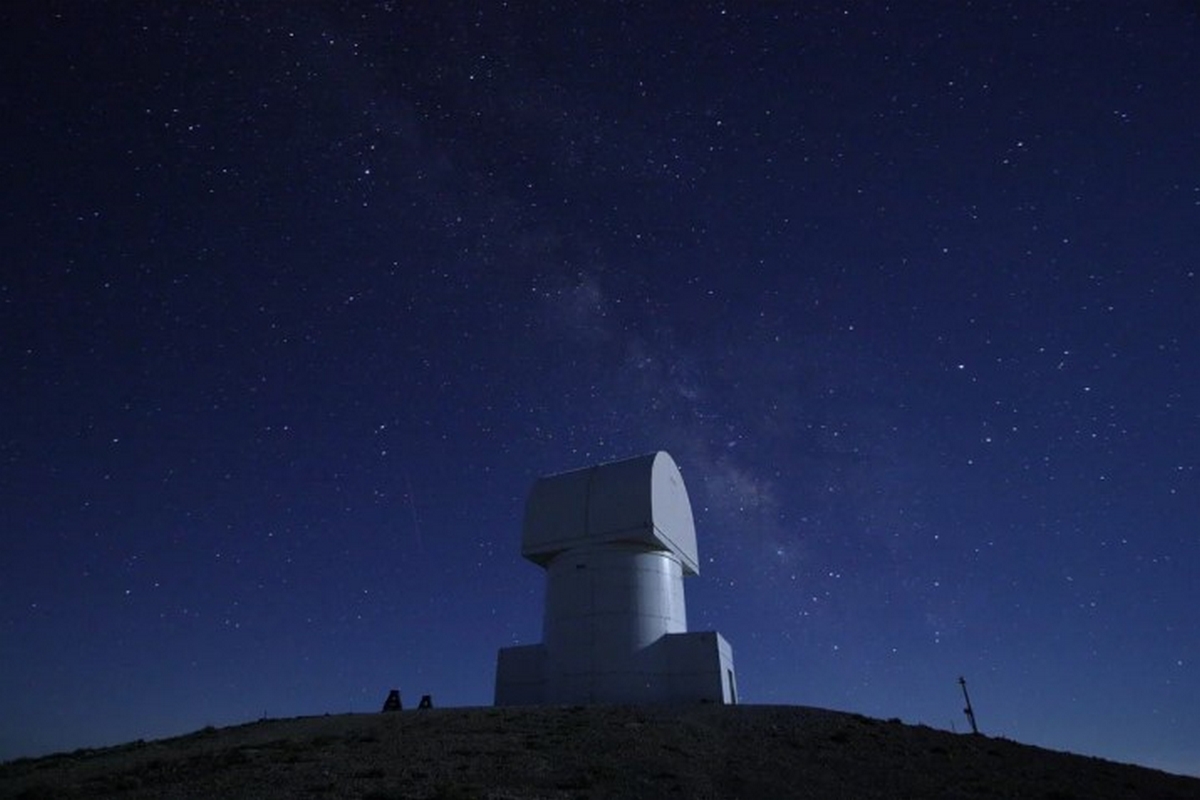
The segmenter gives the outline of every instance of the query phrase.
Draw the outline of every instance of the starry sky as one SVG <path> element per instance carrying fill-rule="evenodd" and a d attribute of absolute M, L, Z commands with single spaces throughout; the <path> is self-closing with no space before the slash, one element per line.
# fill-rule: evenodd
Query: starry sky
<path fill-rule="evenodd" d="M 0 759 L 276 717 L 378 709 L 390 688 L 443 705 L 489 705 L 498 647 L 541 641 L 542 571 L 518 555 L 525 495 L 536 476 L 664 448 L 680 463 L 694 506 L 703 569 L 686 583 L 691 630 L 719 630 L 733 644 L 743 702 L 813 705 L 965 731 L 958 677 L 966 676 L 982 732 L 1039 745 L 1200 775 L 1200 643 L 1195 570 L 1200 554 L 1200 6 L 1192 2 L 516 3 L 29 2 L 0 9 L 4 88 L 0 102 Z"/>

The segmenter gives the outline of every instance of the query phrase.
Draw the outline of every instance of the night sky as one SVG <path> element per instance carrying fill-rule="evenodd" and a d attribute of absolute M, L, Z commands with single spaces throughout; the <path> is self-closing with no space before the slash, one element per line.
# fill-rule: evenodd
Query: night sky
<path fill-rule="evenodd" d="M 1200 5 L 1184 2 L 523 3 L 25 2 L 0 9 L 0 243 L 0 758 L 154 737 L 269 717 L 378 710 L 389 688 L 445 706 L 490 704 L 497 648 L 541 641 L 542 570 L 519 557 L 524 497 L 536 476 L 663 448 L 681 465 L 694 508 L 703 570 L 686 582 L 691 630 L 717 629 L 733 644 L 743 702 L 813 705 L 965 731 L 958 677 L 966 676 L 982 733 L 1200 775 Z"/>

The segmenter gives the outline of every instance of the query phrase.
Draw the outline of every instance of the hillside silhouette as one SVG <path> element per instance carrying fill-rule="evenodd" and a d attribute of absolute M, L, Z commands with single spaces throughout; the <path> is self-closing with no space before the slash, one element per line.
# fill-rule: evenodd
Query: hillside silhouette
<path fill-rule="evenodd" d="M 527 798 L 1020 798 L 1065 800 L 1080 798 L 1200 798 L 1200 779 L 1034 747 L 983 735 L 960 734 L 805 706 L 704 706 L 680 707 L 457 708 L 267 720 L 223 729 L 207 728 L 187 736 L 13 761 L 0 765 L 1 798 L 362 798 L 440 798 L 512 800 Z"/>

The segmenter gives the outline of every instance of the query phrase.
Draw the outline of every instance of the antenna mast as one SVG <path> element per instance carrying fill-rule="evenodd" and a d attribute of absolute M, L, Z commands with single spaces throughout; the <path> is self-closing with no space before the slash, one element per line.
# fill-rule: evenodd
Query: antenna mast
<path fill-rule="evenodd" d="M 963 711 L 967 717 L 974 735 L 979 733 L 976 723 L 976 719 L 967 689 L 965 678 L 960 675 L 958 682 L 962 689 L 966 705 Z"/>

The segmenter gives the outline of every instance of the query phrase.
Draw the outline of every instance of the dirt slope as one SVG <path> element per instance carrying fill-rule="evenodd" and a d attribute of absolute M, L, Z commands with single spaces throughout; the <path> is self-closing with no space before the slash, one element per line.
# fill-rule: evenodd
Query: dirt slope
<path fill-rule="evenodd" d="M 448 709 L 271 720 L 225 729 L 208 729 L 183 737 L 0 764 L 0 798 L 118 797 L 123 798 L 495 798 L 895 798 L 1200 798 L 1200 780 L 978 736 L 959 735 L 837 712 L 800 707 L 702 706 L 649 708 Z"/>

